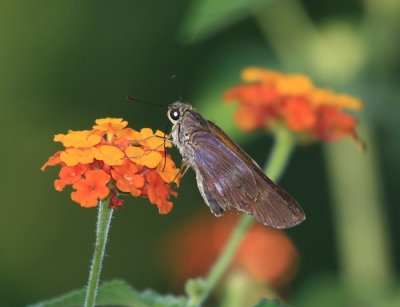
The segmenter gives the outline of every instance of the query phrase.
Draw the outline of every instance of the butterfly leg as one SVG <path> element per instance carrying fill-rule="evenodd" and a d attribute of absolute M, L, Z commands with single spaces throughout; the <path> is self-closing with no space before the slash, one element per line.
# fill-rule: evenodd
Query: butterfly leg
<path fill-rule="evenodd" d="M 187 160 L 183 160 L 182 163 L 181 167 L 180 168 L 181 180 L 186 173 L 190 167 L 190 165 L 188 161 Z"/>

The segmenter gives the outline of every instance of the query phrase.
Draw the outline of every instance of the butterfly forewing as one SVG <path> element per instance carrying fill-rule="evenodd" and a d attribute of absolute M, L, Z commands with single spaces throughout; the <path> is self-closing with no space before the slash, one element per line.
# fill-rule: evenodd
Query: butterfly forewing
<path fill-rule="evenodd" d="M 191 138 L 194 151 L 194 160 L 199 189 L 213 212 L 218 210 L 217 204 L 223 211 L 233 208 L 247 213 L 253 216 L 262 223 L 277 228 L 287 228 L 298 224 L 305 219 L 303 211 L 296 201 L 266 176 L 255 162 L 232 141 L 218 128 L 218 133 L 212 133 L 204 131 L 194 133 Z M 228 138 L 228 147 L 226 139 L 221 139 L 222 136 Z"/>

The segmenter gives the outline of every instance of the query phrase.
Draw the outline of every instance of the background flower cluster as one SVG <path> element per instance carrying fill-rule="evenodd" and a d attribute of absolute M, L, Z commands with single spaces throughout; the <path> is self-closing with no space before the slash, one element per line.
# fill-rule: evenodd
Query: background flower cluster
<path fill-rule="evenodd" d="M 296 133 L 300 133 L 309 138 L 325 141 L 333 141 L 349 135 L 358 141 L 356 130 L 357 120 L 344 110 L 358 111 L 362 109 L 362 102 L 357 98 L 342 94 L 336 94 L 332 90 L 317 88 L 307 76 L 293 74 L 285 74 L 261 68 L 252 67 L 242 70 L 242 79 L 246 82 L 226 91 L 223 98 L 228 101 L 239 100 L 239 106 L 235 114 L 235 120 L 239 127 L 246 131 L 251 131 L 256 129 L 271 128 L 277 123 L 283 123 L 287 128 Z"/>
<path fill-rule="evenodd" d="M 182 283 L 189 278 L 193 278 L 206 275 L 221 252 L 239 219 L 239 215 L 233 214 L 227 214 L 221 218 L 216 218 L 208 214 L 193 217 L 170 234 L 165 241 L 166 268 L 173 278 L 172 280 L 178 284 Z M 229 271 L 241 271 L 248 275 L 257 282 L 282 287 L 288 285 L 297 272 L 300 257 L 296 248 L 292 241 L 283 231 L 264 226 L 258 223 L 254 223 L 244 237 L 230 267 Z M 180 252 L 176 253 L 177 248 Z"/>

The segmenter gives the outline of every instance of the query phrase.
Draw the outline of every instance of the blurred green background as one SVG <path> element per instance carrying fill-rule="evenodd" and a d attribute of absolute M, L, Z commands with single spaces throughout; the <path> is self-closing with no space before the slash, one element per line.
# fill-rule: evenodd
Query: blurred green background
<path fill-rule="evenodd" d="M 365 103 L 365 111 L 358 116 L 361 123 L 360 134 L 369 146 L 364 154 L 351 142 L 303 147 L 297 149 L 281 183 L 302 205 L 307 215 L 307 221 L 288 232 L 298 248 L 302 259 L 299 273 L 292 287 L 290 299 L 296 306 L 354 306 L 354 302 L 368 302 L 375 306 L 400 303 L 398 294 L 400 213 L 398 187 L 400 183 L 399 93 L 400 61 L 400 2 L 395 0 L 339 0 L 331 2 L 282 0 L 158 1 L 45 1 L 0 1 L 0 121 L 3 129 L 0 155 L 2 163 L 1 181 L 2 211 L 0 218 L 0 298 L 2 306 L 20 306 L 82 287 L 86 283 L 93 246 L 97 210 L 81 208 L 70 200 L 69 192 L 57 193 L 52 186 L 58 170 L 53 167 L 42 174 L 39 167 L 60 147 L 51 140 L 56 133 L 89 128 L 97 117 L 124 117 L 133 128 L 150 127 L 163 130 L 166 124 L 165 110 L 127 102 L 124 97 L 131 95 L 145 101 L 169 104 L 179 96 L 169 81 L 170 75 L 177 74 L 183 98 L 193 104 L 201 113 L 221 126 L 261 164 L 265 163 L 272 141 L 270 137 L 257 133 L 245 138 L 234 126 L 232 119 L 233 106 L 221 104 L 223 90 L 239 82 L 240 70 L 247 65 L 263 66 L 283 71 L 307 74 L 319 85 L 359 96 Z M 209 210 L 203 203 L 192 172 L 183 180 L 172 214 L 159 216 L 156 208 L 144 200 L 128 199 L 124 208 L 115 213 L 101 279 L 123 278 L 139 289 L 151 287 L 161 292 L 172 291 L 160 247 L 166 235 L 189 217 Z"/>

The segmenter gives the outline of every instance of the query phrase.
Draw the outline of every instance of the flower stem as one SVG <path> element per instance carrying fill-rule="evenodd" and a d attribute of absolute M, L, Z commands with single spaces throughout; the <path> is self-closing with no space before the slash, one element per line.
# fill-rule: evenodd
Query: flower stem
<path fill-rule="evenodd" d="M 390 242 L 387 219 L 382 192 L 382 180 L 377 161 L 376 142 L 375 136 L 367 125 L 365 120 L 361 132 L 368 145 L 368 151 L 361 153 L 356 151 L 353 143 L 349 141 L 326 145 L 325 150 L 329 179 L 329 184 L 332 192 L 333 202 L 334 224 L 337 238 L 339 262 L 341 269 L 341 277 L 346 286 L 354 295 L 364 299 L 374 299 L 389 289 L 394 285 L 395 277 Z"/>
<path fill-rule="evenodd" d="M 193 306 L 201 306 L 202 302 L 204 302 L 220 280 L 229 266 L 236 252 L 243 237 L 254 220 L 251 216 L 246 214 L 242 216 L 235 229 L 231 235 L 223 251 L 211 269 L 205 281 L 204 287 L 201 295 L 198 296 L 197 301 Z M 274 136 L 275 136 L 275 142 L 266 167 L 265 170 L 269 177 L 275 181 L 279 179 L 286 167 L 295 144 L 293 137 L 288 130 L 283 128 L 281 129 L 276 129 Z"/>
<path fill-rule="evenodd" d="M 106 243 L 111 221 L 113 210 L 112 208 L 109 208 L 109 198 L 102 202 L 100 200 L 98 207 L 98 214 L 96 234 L 96 240 L 94 252 L 90 269 L 90 272 L 87 287 L 85 300 L 84 307 L 90 307 L 95 306 L 95 302 L 97 294 L 98 287 L 100 274 L 102 268 L 102 264 L 105 252 Z"/>
<path fill-rule="evenodd" d="M 282 175 L 285 170 L 290 158 L 296 144 L 294 137 L 289 130 L 283 127 L 277 127 L 274 131 L 275 142 L 269 157 L 269 159 L 264 170 L 267 175 L 275 182 L 279 181 Z"/>

